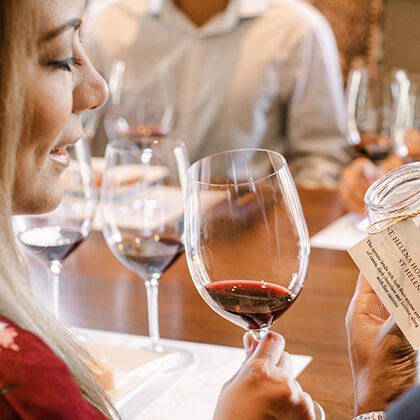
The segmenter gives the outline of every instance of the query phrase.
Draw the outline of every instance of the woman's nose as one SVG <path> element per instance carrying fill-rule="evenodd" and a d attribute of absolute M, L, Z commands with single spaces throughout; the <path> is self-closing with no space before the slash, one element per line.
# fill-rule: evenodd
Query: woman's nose
<path fill-rule="evenodd" d="M 89 109 L 92 110 L 101 107 L 106 101 L 108 97 L 108 86 L 103 78 L 93 66 L 86 56 L 85 57 L 83 64 L 78 68 L 79 72 L 77 76 L 76 84 L 73 93 L 73 112 L 79 113 Z"/>

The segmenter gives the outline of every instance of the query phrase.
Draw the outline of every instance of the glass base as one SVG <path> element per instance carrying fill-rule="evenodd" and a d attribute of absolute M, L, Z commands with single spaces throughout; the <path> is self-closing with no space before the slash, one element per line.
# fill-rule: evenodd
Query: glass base
<path fill-rule="evenodd" d="M 195 367 L 197 362 L 193 354 L 189 351 L 179 347 L 160 343 L 158 345 L 152 346 L 151 344 L 140 347 L 143 349 L 152 352 L 160 353 L 168 355 L 167 360 L 163 363 L 162 368 L 159 373 L 164 375 L 169 374 L 177 373 L 182 371 L 186 371 L 193 370 Z"/>
<path fill-rule="evenodd" d="M 315 415 L 315 420 L 325 420 L 325 413 L 322 407 L 317 401 L 313 400 Z"/>

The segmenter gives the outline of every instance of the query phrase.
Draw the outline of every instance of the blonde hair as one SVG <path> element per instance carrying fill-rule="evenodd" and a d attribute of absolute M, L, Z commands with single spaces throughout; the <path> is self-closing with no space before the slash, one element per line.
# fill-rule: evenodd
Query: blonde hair
<path fill-rule="evenodd" d="M 40 337 L 69 368 L 75 381 L 79 387 L 84 398 L 92 404 L 106 416 L 111 418 L 111 413 L 117 415 L 110 400 L 94 379 L 94 375 L 89 367 L 94 363 L 87 352 L 81 348 L 71 334 L 51 315 L 43 309 L 34 296 L 29 283 L 26 265 L 16 245 L 10 219 L 13 211 L 13 189 L 16 172 L 16 158 L 18 154 L 19 145 L 27 130 L 28 106 L 25 102 L 25 71 L 31 58 L 36 59 L 37 33 L 37 24 L 36 1 L 18 0 L 0 0 L 0 227 L 0 242 L 3 246 L 0 255 L 0 314 Z"/>

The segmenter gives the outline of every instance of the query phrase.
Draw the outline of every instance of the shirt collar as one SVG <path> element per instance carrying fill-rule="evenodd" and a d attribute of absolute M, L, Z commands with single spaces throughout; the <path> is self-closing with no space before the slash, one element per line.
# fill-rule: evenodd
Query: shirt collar
<path fill-rule="evenodd" d="M 211 18 L 206 24 L 198 28 L 175 6 L 172 0 L 149 0 L 149 14 L 158 16 L 168 24 L 174 28 L 198 37 L 203 37 L 222 34 L 231 31 L 238 25 L 240 20 L 257 17 L 264 13 L 268 7 L 269 0 L 231 0 L 225 10 Z"/>

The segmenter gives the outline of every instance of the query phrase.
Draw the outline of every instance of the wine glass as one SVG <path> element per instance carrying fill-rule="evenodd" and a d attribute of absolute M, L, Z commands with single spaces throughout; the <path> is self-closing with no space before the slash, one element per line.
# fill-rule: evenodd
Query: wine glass
<path fill-rule="evenodd" d="M 294 302 L 302 290 L 307 273 L 310 250 L 308 233 L 298 194 L 284 157 L 277 152 L 259 149 L 239 149 L 215 154 L 195 162 L 188 170 L 185 217 L 185 243 L 188 266 L 195 286 L 206 303 L 217 313 L 231 322 L 249 331 L 259 340 L 267 333 L 269 328 Z M 325 419 L 323 408 L 314 400 L 316 419 Z"/>
<path fill-rule="evenodd" d="M 394 100 L 398 85 L 392 72 L 383 71 L 373 78 L 366 69 L 354 69 L 349 74 L 346 93 L 347 120 L 346 133 L 347 140 L 350 146 L 352 146 L 356 156 L 364 156 L 376 163 L 380 163 L 392 153 L 391 128 L 392 123 Z"/>
<path fill-rule="evenodd" d="M 393 139 L 395 151 L 398 157 L 406 163 L 416 161 L 420 161 L 420 74 L 412 75 L 407 76 L 405 72 L 398 73 L 399 87 L 399 91 L 396 102 L 395 122 L 393 128 Z"/>
<path fill-rule="evenodd" d="M 185 175 L 188 165 L 188 158 L 183 142 L 167 138 L 160 139 L 141 137 L 135 140 L 119 140 L 108 143 L 105 155 L 106 165 L 102 180 L 101 199 L 102 229 L 107 244 L 117 259 L 141 277 L 145 283 L 147 295 L 150 343 L 146 348 L 151 351 L 174 354 L 172 369 L 180 369 L 193 363 L 193 356 L 184 350 L 165 345 L 160 342 L 158 311 L 158 289 L 160 277 L 179 257 L 184 251 L 183 239 L 184 225 L 183 186 L 185 182 Z"/>
<path fill-rule="evenodd" d="M 296 299 L 302 290 L 307 273 L 310 250 L 308 233 L 298 194 L 284 157 L 277 152 L 259 149 L 239 149 L 215 154 L 195 162 L 188 170 L 185 216 L 185 243 L 188 266 L 195 286 L 206 303 L 216 312 L 233 323 L 249 331 L 258 339 L 262 338 L 276 319 L 286 311 Z M 326 419 L 322 407 L 314 400 L 316 419 Z"/>
<path fill-rule="evenodd" d="M 97 200 L 96 186 L 91 168 L 89 146 L 83 137 L 72 146 L 68 146 L 67 150 L 71 160 L 68 168 L 62 173 L 61 178 L 64 188 L 63 198 L 59 206 L 51 212 L 38 215 L 21 215 L 13 217 L 13 225 L 15 233 L 19 241 L 30 254 L 40 260 L 48 267 L 49 281 L 49 307 L 54 315 L 59 319 L 59 278 L 63 262 L 87 237 L 90 233 L 95 212 Z"/>
<path fill-rule="evenodd" d="M 173 75 L 168 60 L 164 59 L 153 67 L 153 72 L 142 73 L 141 63 L 129 64 L 117 58 L 112 66 L 109 85 L 110 91 L 110 97 L 105 116 L 105 129 L 110 140 L 123 139 L 136 139 L 142 136 L 151 137 L 158 137 L 166 135 L 170 132 L 174 119 Z"/>
<path fill-rule="evenodd" d="M 94 136 L 97 130 L 99 123 L 101 110 L 102 108 L 97 109 L 87 110 L 82 113 L 82 122 L 84 135 L 85 139 L 89 142 Z"/>
<path fill-rule="evenodd" d="M 185 219 L 186 239 L 186 255 L 191 276 L 199 293 L 211 308 L 230 321 L 253 333 L 258 339 L 267 333 L 268 329 L 276 319 L 286 311 L 299 295 L 303 287 L 307 271 L 310 249 L 306 224 L 297 192 L 286 162 L 282 155 L 272 151 L 257 149 L 240 149 L 216 154 L 200 160 L 192 165 L 188 171 Z"/>

